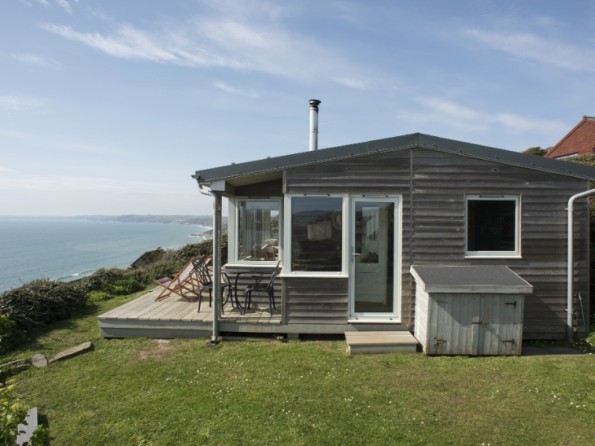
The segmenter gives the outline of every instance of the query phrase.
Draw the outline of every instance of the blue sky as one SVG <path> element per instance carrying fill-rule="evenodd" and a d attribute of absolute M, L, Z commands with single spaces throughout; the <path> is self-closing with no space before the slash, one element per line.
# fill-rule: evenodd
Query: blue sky
<path fill-rule="evenodd" d="M 595 33 L 595 0 L 553 1 L 460 0 L 456 1 L 376 1 L 170 0 L 166 1 L 84 0 L 3 0 L 0 5 L 0 215 L 161 214 L 210 214 L 211 204 L 190 177 L 195 170 L 308 150 L 308 99 L 320 98 L 320 148 L 419 132 L 518 151 L 534 146 L 551 147 L 586 115 L 595 115 Z"/>

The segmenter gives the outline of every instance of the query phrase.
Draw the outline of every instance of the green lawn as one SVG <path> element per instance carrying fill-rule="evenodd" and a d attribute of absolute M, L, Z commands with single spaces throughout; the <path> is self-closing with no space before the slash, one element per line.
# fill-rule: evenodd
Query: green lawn
<path fill-rule="evenodd" d="M 226 341 L 212 349 L 207 347 L 207 339 L 160 341 L 148 339 L 101 340 L 95 315 L 124 302 L 122 297 L 41 334 L 35 343 L 5 358 L 28 357 L 39 351 L 50 354 L 91 339 L 95 343 L 95 351 L 43 369 L 32 368 L 16 376 L 18 393 L 28 404 L 37 406 L 47 422 L 54 445 L 246 445 L 322 445 L 453 444 L 472 445 L 529 444 L 592 445 L 595 438 L 595 358 L 592 354 L 578 357 L 504 357 L 484 358 L 444 357 L 428 358 L 421 354 L 393 354 L 347 357 L 344 341 L 269 341 Z"/>

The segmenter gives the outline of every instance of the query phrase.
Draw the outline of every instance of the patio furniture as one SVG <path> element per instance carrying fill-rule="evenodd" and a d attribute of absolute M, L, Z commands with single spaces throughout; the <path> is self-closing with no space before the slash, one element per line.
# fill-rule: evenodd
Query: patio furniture
<path fill-rule="evenodd" d="M 204 290 L 209 292 L 209 308 L 212 304 L 213 280 L 208 265 L 211 261 L 211 257 L 209 257 L 207 262 L 202 262 L 199 260 L 194 262 L 195 266 L 195 274 L 197 278 L 198 284 L 197 292 L 198 296 L 198 312 L 200 312 L 201 304 Z M 227 288 L 227 299 L 223 300 L 221 307 L 221 312 L 224 313 L 224 306 L 230 298 L 235 289 L 228 276 L 226 273 L 222 272 L 221 277 L 222 275 L 221 289 L 223 294 Z"/>
<path fill-rule="evenodd" d="M 222 269 L 222 273 L 228 282 L 230 287 L 229 290 L 228 299 L 232 297 L 232 304 L 239 309 L 242 314 L 245 314 L 240 303 L 238 295 L 238 283 L 241 276 L 250 276 L 250 280 L 255 280 L 262 275 L 262 271 L 260 268 L 250 267 L 230 267 L 226 264 Z"/>
<path fill-rule="evenodd" d="M 197 296 L 197 290 L 199 283 L 195 274 L 195 262 L 203 257 L 190 260 L 173 278 L 165 277 L 154 281 L 155 284 L 163 288 L 157 296 L 155 300 L 158 301 L 172 294 L 176 294 L 186 300 L 194 300 Z"/>
<path fill-rule="evenodd" d="M 273 309 L 276 309 L 274 298 L 274 282 L 281 270 L 280 264 L 280 260 L 271 274 L 269 275 L 262 273 L 258 276 L 254 282 L 246 287 L 244 295 L 244 308 L 242 314 L 245 314 L 246 310 L 250 307 L 253 292 L 267 292 L 269 299 L 269 309 L 272 316 L 273 312 Z M 239 311 L 242 311 L 241 307 Z"/>

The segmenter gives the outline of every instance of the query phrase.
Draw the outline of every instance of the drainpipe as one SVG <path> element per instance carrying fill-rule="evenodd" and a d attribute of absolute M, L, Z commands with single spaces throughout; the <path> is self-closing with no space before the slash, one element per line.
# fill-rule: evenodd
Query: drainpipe
<path fill-rule="evenodd" d="M 574 276 L 573 265 L 573 243 L 574 239 L 573 228 L 573 206 L 576 199 L 595 194 L 595 189 L 591 189 L 574 195 L 568 200 L 567 216 L 568 220 L 567 239 L 567 247 L 568 251 L 567 256 L 567 332 L 568 340 L 571 344 L 574 340 L 573 323 L 573 280 Z"/>
<path fill-rule="evenodd" d="M 213 271 L 213 307 L 213 318 L 211 340 L 208 346 L 214 346 L 218 344 L 219 340 L 219 302 L 221 302 L 221 229 L 222 192 L 217 191 L 213 191 L 201 183 L 199 179 L 197 178 L 200 193 L 209 196 L 213 197 L 213 228 L 212 243 L 213 255 L 212 259 Z"/>
<path fill-rule="evenodd" d="M 210 191 L 213 198 L 213 237 L 212 241 L 213 255 L 213 278 L 213 319 L 211 340 L 210 345 L 216 345 L 219 341 L 219 304 L 221 301 L 221 236 L 222 192 L 218 191 Z"/>

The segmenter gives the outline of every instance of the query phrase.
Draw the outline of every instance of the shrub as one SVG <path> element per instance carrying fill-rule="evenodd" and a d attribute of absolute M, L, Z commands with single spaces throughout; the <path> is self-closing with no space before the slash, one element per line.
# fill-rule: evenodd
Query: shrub
<path fill-rule="evenodd" d="M 19 341 L 23 338 L 23 332 L 16 327 L 16 323 L 10 319 L 6 314 L 0 314 L 0 352 L 6 351 L 17 345 Z"/>
<path fill-rule="evenodd" d="M 14 393 L 15 380 L 9 380 L 4 384 L 0 382 L 0 446 L 16 445 L 18 433 L 18 425 L 25 423 L 27 412 L 26 408 L 18 397 Z M 41 446 L 49 444 L 49 433 L 46 427 L 40 425 L 33 433 L 28 444 L 30 446 Z"/>
<path fill-rule="evenodd" d="M 106 301 L 111 300 L 115 296 L 111 294 L 104 291 L 91 291 L 87 293 L 87 302 L 92 304 Z"/>
<path fill-rule="evenodd" d="M 87 291 L 106 291 L 110 284 L 118 280 L 125 279 L 126 275 L 126 270 L 121 269 L 113 268 L 108 269 L 102 268 L 91 275 L 82 281 Z"/>
<path fill-rule="evenodd" d="M 79 284 L 57 282 L 45 279 L 33 281 L 23 286 L 7 291 L 0 296 L 0 314 L 4 314 L 20 328 L 26 330 L 35 326 L 67 318 L 72 314 L 73 310 L 83 307 L 86 301 L 86 296 L 83 288 Z"/>
<path fill-rule="evenodd" d="M 146 273 L 142 270 L 128 269 L 129 270 L 112 268 L 113 269 L 101 269 L 83 281 L 83 285 L 88 293 L 93 292 L 104 292 L 113 295 L 121 295 L 130 294 L 144 289 L 150 280 Z"/>

